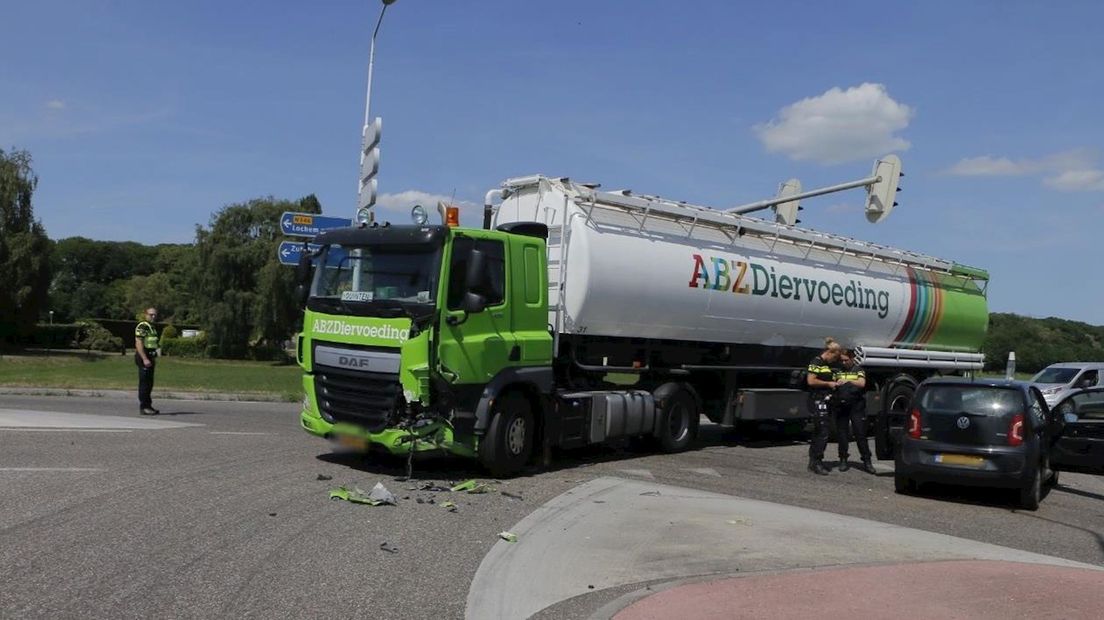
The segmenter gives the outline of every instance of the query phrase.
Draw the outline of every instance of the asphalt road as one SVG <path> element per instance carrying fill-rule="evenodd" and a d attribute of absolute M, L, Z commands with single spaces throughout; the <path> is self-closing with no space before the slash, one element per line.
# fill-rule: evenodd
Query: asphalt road
<path fill-rule="evenodd" d="M 405 463 L 331 453 L 331 446 L 298 430 L 295 404 L 162 401 L 156 423 L 187 424 L 168 428 L 119 428 L 139 419 L 130 400 L 4 396 L 0 397 L 0 410 L 58 412 L 97 417 L 96 429 L 24 429 L 29 413 L 22 414 L 23 423 L 0 423 L 0 599 L 0 615 L 8 617 L 76 616 L 95 617 L 279 617 L 372 615 L 379 618 L 462 617 L 470 580 L 498 535 L 541 504 L 585 481 L 608 475 L 640 479 L 858 516 L 1104 566 L 1104 478 L 1066 474 L 1036 513 L 1017 511 L 1008 494 L 942 488 L 917 498 L 894 495 L 890 463 L 875 477 L 853 470 L 817 478 L 805 471 L 807 445 L 782 439 L 745 440 L 704 425 L 700 448 L 680 455 L 647 455 L 611 447 L 559 454 L 554 468 L 493 485 L 522 499 L 495 493 L 473 495 L 413 490 L 428 482 L 439 484 L 482 475 L 466 461 L 444 457 L 415 463 L 415 480 L 400 482 Z M 369 488 L 380 480 L 400 499 L 398 506 L 373 507 L 329 500 L 328 489 L 341 484 Z M 455 513 L 439 505 L 448 499 L 459 504 Z"/>

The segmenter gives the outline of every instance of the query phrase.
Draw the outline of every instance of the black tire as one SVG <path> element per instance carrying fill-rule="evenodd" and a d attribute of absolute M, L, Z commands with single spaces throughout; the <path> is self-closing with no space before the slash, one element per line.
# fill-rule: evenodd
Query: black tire
<path fill-rule="evenodd" d="M 700 412 L 693 396 L 684 390 L 680 390 L 665 399 L 662 404 L 658 413 L 657 438 L 660 448 L 663 452 L 670 453 L 685 451 L 691 446 L 696 439 L 699 425 Z"/>
<path fill-rule="evenodd" d="M 907 422 L 908 411 L 915 391 L 915 386 L 907 381 L 898 381 L 891 386 L 887 392 L 883 407 L 876 417 L 874 426 L 875 448 L 875 453 L 878 459 L 885 460 L 894 458 L 900 434 L 904 432 Z"/>
<path fill-rule="evenodd" d="M 492 416 L 485 435 L 479 445 L 479 459 L 494 477 L 503 477 L 513 475 L 520 471 L 531 458 L 535 426 L 530 402 L 521 393 L 511 392 L 496 400 Z"/>
<path fill-rule="evenodd" d="M 895 492 L 898 494 L 912 494 L 916 492 L 916 483 L 905 475 L 895 474 L 894 478 Z"/>
<path fill-rule="evenodd" d="M 1038 510 L 1042 495 L 1042 482 L 1043 474 L 1041 466 L 1037 466 L 1019 493 L 1019 508 L 1026 510 L 1033 511 Z"/>

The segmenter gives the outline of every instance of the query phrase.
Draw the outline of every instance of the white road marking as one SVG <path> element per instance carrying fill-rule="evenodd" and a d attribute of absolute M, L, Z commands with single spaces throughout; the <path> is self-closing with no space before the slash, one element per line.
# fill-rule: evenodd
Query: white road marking
<path fill-rule="evenodd" d="M 688 468 L 683 470 L 702 475 L 714 477 L 722 477 L 715 469 L 711 468 Z"/>
<path fill-rule="evenodd" d="M 211 431 L 210 434 L 219 435 L 271 435 L 274 433 L 264 432 L 246 432 L 224 431 Z"/>
<path fill-rule="evenodd" d="M 619 471 L 626 474 L 651 480 L 655 479 L 654 475 L 649 470 L 645 469 L 620 469 Z"/>
<path fill-rule="evenodd" d="M 0 472 L 101 472 L 107 470 L 100 468 L 86 468 L 74 467 L 70 468 L 56 467 L 0 467 Z"/>
<path fill-rule="evenodd" d="M 115 430 L 160 430 L 198 426 L 199 424 L 158 419 L 150 417 L 106 415 L 99 415 L 46 411 L 6 409 L 0 409 L 0 428 L 11 429 L 92 429 Z"/>

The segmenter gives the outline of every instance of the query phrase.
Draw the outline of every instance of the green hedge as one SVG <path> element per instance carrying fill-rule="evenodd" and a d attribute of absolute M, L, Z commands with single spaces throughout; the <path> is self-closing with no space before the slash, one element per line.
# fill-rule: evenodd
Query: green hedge
<path fill-rule="evenodd" d="M 194 358 L 204 358 L 209 357 L 208 343 L 205 335 L 189 338 L 164 338 L 160 340 L 160 353 L 166 356 L 170 356 Z"/>
<path fill-rule="evenodd" d="M 67 324 L 37 324 L 28 336 L 24 344 L 27 346 L 59 349 L 76 347 L 85 326 L 82 322 Z"/>

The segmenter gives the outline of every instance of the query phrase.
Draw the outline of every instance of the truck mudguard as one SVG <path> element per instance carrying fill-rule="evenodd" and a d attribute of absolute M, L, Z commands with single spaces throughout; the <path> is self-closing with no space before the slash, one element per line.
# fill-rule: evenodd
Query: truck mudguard
<path fill-rule="evenodd" d="M 551 394 L 554 383 L 553 369 L 549 366 L 538 366 L 536 367 L 514 367 L 506 368 L 498 373 L 486 384 L 475 410 L 475 433 L 480 436 L 484 433 L 490 421 L 492 403 L 506 388 L 519 385 L 531 389 L 546 398 Z M 540 409 L 533 414 L 544 414 L 545 405 L 541 401 Z"/>

